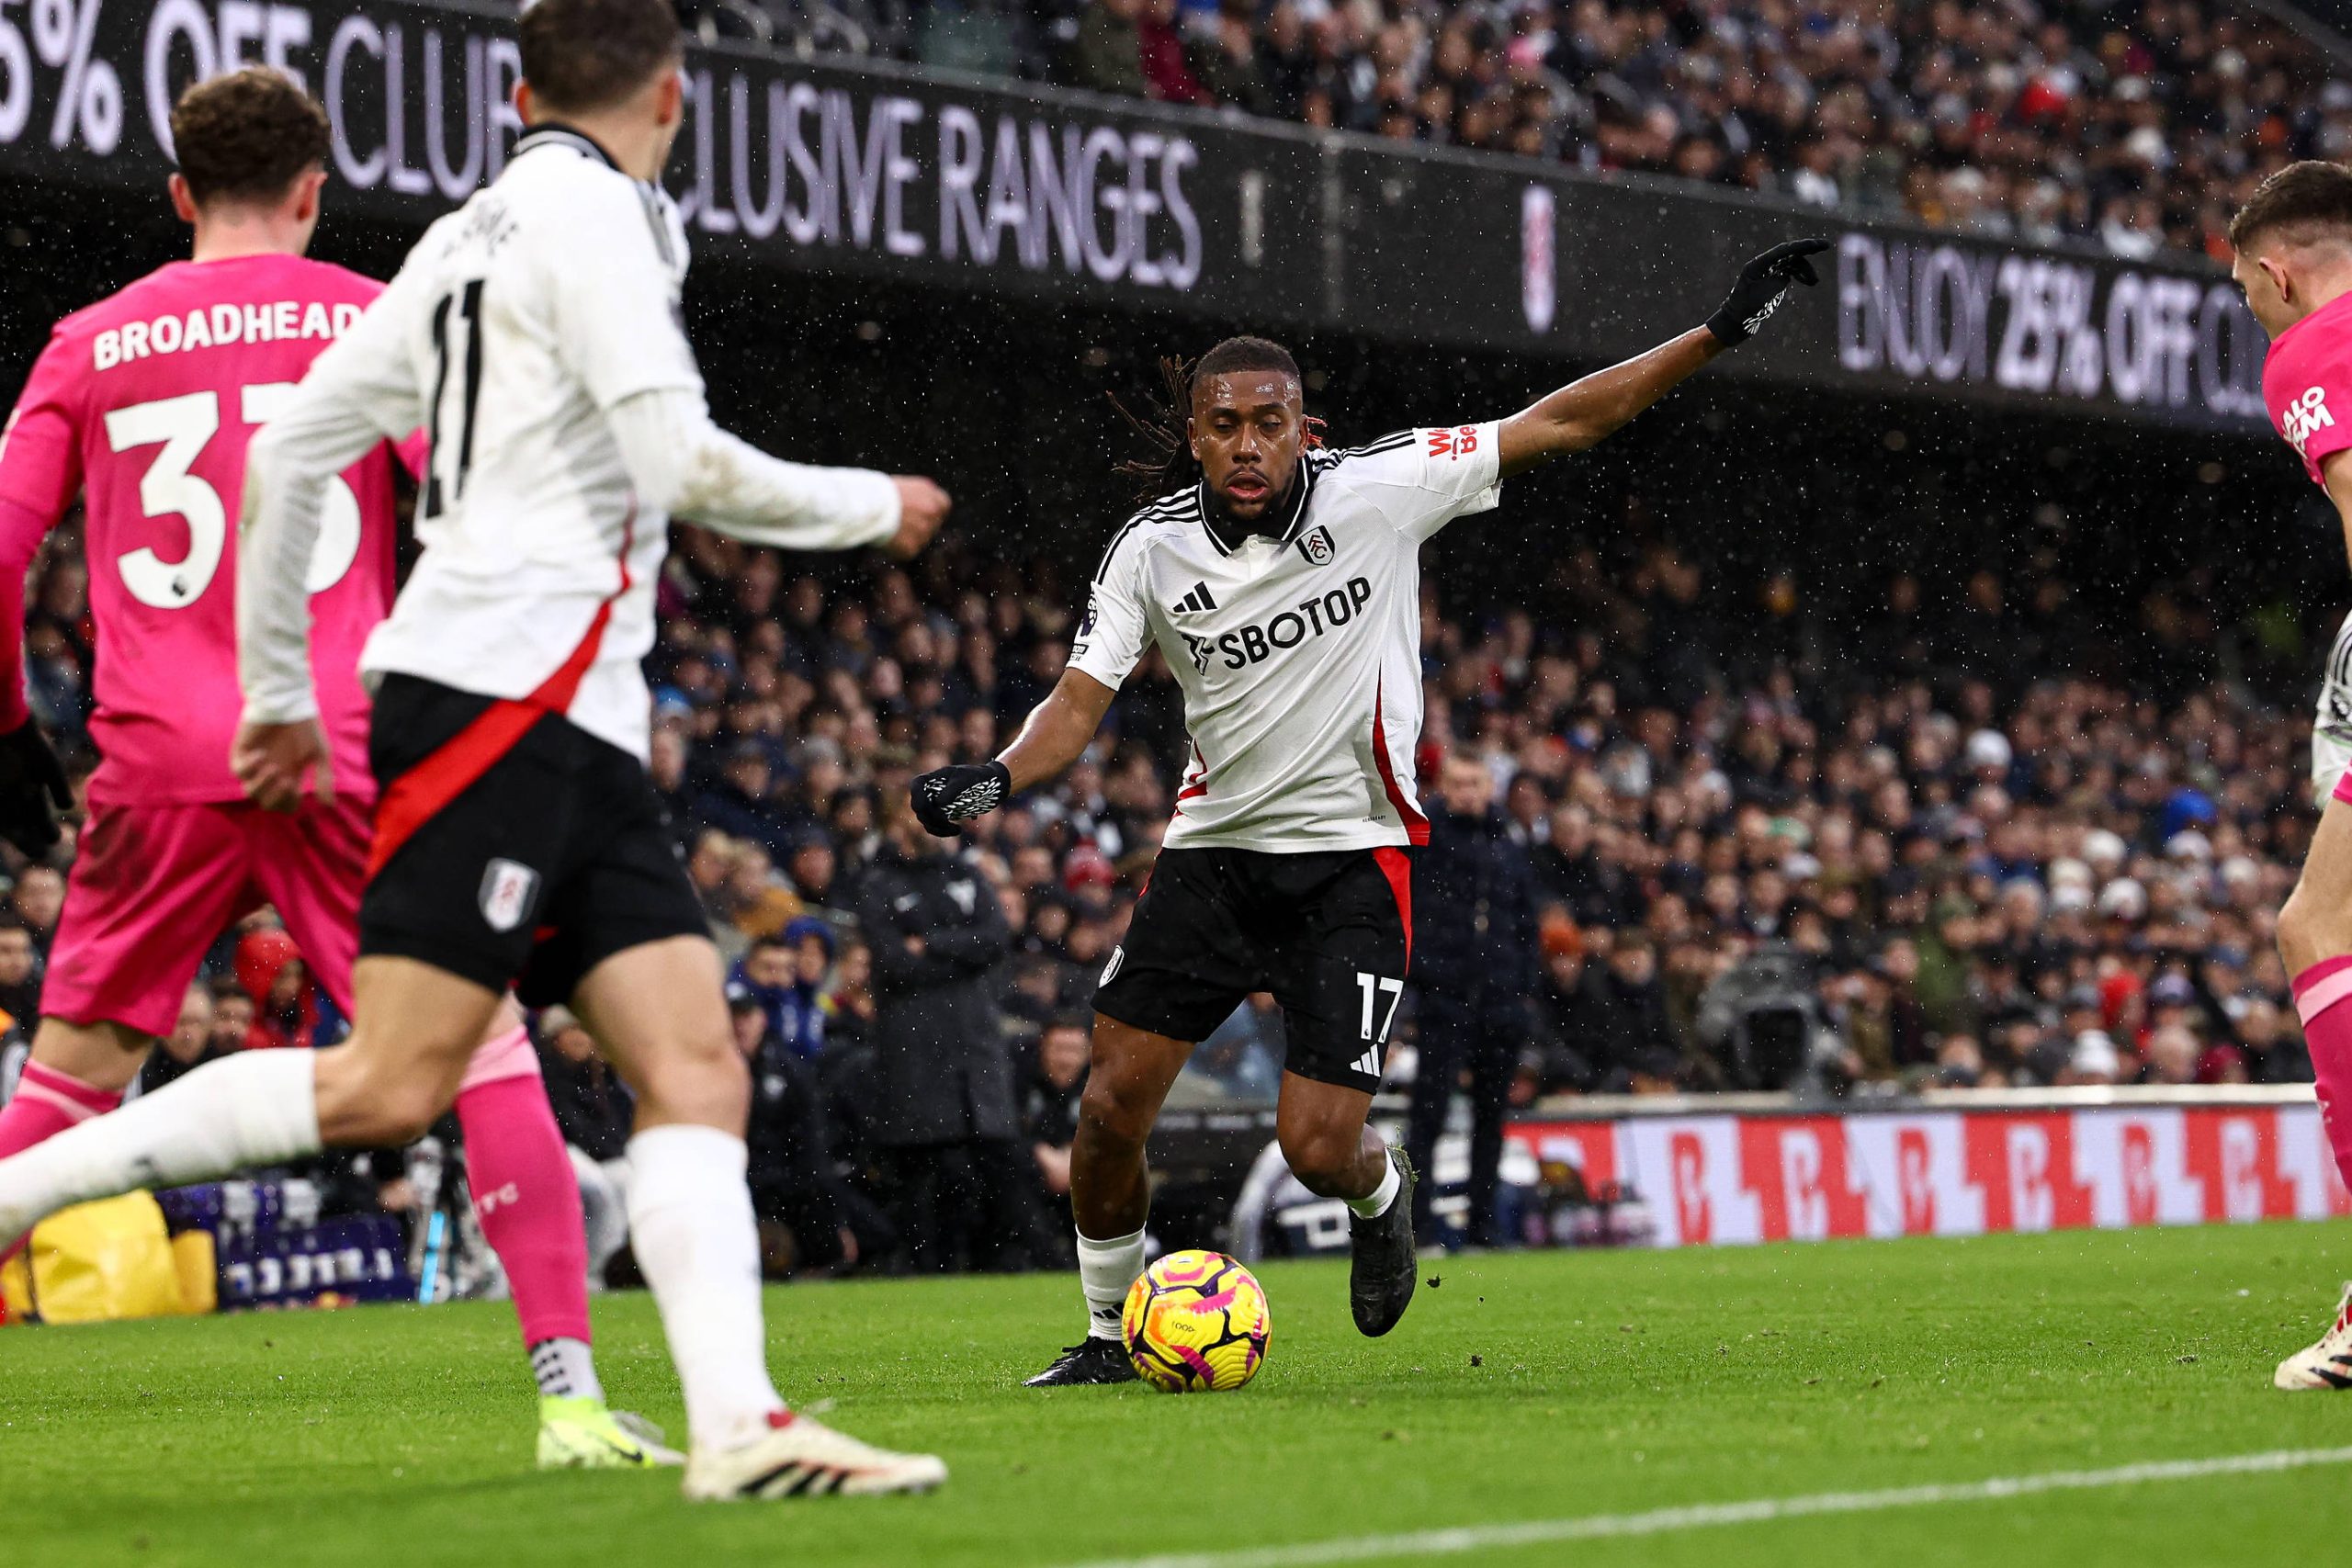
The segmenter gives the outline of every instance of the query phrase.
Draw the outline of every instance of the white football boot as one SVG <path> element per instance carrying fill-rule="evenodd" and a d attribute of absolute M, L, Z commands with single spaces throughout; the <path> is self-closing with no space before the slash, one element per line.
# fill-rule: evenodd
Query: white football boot
<path fill-rule="evenodd" d="M 2352 1389 L 2352 1281 L 2347 1283 L 2332 1327 L 2313 1345 L 2278 1363 L 2274 1375 L 2275 1387 L 2286 1391 Z"/>
<path fill-rule="evenodd" d="M 688 1500 L 720 1500 L 927 1492 L 944 1483 L 948 1472 L 937 1456 L 899 1453 L 873 1447 L 804 1415 L 779 1411 L 770 1417 L 770 1430 L 748 1445 L 720 1450 L 699 1445 L 693 1449 L 684 1472 L 684 1492 Z"/>

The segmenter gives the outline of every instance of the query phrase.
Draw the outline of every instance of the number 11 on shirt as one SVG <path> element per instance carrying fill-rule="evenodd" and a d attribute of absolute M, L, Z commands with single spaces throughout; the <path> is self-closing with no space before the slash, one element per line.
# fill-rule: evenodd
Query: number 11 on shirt
<path fill-rule="evenodd" d="M 433 395 L 428 412 L 427 481 L 421 512 L 427 520 L 442 516 L 447 502 L 459 499 L 471 461 L 473 430 L 482 373 L 480 309 L 484 280 L 476 277 L 457 293 L 442 297 L 430 319 L 435 363 Z M 465 337 L 460 401 L 455 434 L 455 463 L 444 492 L 443 406 L 448 391 L 450 360 L 449 319 L 453 303 L 463 323 Z"/>

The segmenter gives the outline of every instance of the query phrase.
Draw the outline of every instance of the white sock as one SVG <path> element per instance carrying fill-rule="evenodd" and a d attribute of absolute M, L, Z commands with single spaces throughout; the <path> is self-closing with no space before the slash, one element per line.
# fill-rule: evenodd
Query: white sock
<path fill-rule="evenodd" d="M 1351 1210 L 1361 1218 L 1375 1218 L 1386 1213 L 1401 1190 L 1401 1178 L 1396 1158 L 1392 1155 L 1384 1157 L 1384 1174 L 1380 1183 L 1372 1193 L 1363 1198 L 1346 1200 Z"/>
<path fill-rule="evenodd" d="M 537 1343 L 529 1348 L 529 1359 L 541 1396 L 588 1398 L 601 1402 L 605 1396 L 594 1370 L 591 1347 L 577 1338 L 556 1337 Z"/>
<path fill-rule="evenodd" d="M 167 1187 L 221 1177 L 243 1168 L 286 1163 L 320 1152 L 313 1051 L 292 1049 L 245 1052 L 200 1066 L 154 1094 L 139 1096 L 111 1113 L 92 1118 L 0 1163 L 0 1238 L 15 1239 L 58 1209 L 144 1187 Z"/>
<path fill-rule="evenodd" d="M 1140 1229 L 1125 1236 L 1096 1241 L 1079 1233 L 1076 1243 L 1082 1290 L 1088 1308 L 1088 1337 L 1121 1340 L 1121 1315 L 1125 1298 L 1136 1279 L 1143 1272 L 1145 1257 L 1145 1231 Z"/>
<path fill-rule="evenodd" d="M 631 1172 L 626 1203 L 637 1261 L 654 1296 L 680 1380 L 693 1443 L 722 1449 L 742 1446 L 766 1432 L 768 1416 L 785 1407 L 766 1371 L 756 1220 L 745 1179 L 747 1151 L 742 1139 L 708 1126 L 669 1124 L 639 1131 L 627 1145 Z"/>

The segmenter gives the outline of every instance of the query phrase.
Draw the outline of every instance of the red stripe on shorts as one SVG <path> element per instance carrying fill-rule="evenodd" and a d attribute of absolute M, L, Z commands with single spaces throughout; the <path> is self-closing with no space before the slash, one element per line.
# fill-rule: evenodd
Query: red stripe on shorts
<path fill-rule="evenodd" d="M 544 715 L 565 713 L 594 660 L 616 602 L 632 586 L 627 558 L 634 539 L 634 503 L 624 524 L 618 589 L 600 604 L 581 643 L 548 680 L 523 699 L 498 699 L 457 734 L 393 782 L 379 802 L 368 874 L 371 881 L 413 834 L 505 756 Z"/>

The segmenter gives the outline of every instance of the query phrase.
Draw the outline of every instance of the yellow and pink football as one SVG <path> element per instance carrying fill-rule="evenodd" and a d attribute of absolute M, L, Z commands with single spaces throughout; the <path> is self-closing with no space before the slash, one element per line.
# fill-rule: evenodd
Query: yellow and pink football
<path fill-rule="evenodd" d="M 1164 1393 L 1231 1391 L 1248 1383 L 1264 1361 L 1270 1337 L 1270 1312 L 1261 1286 L 1246 1268 L 1222 1253 L 1193 1250 L 1172 1253 L 1153 1263 L 1131 1286 L 1122 1314 L 1123 1340 L 1141 1379 Z"/>

